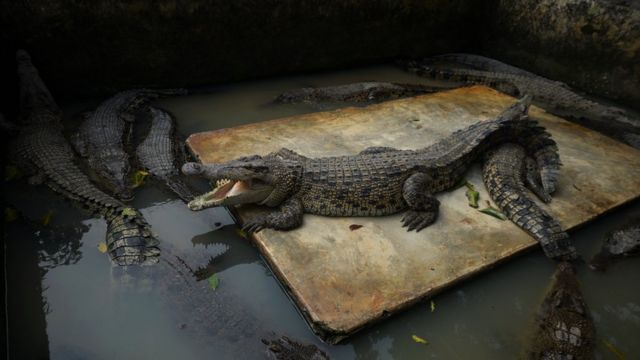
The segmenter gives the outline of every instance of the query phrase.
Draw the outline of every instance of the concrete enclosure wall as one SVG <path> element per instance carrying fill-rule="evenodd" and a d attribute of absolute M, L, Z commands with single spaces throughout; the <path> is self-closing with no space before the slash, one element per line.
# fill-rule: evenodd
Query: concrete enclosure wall
<path fill-rule="evenodd" d="M 137 86 L 190 86 L 387 61 L 399 57 L 418 57 L 453 51 L 480 52 L 588 90 L 632 104 L 640 104 L 640 28 L 637 1 L 575 0 L 498 0 L 476 1 L 454 0 L 346 0 L 340 1 L 306 0 L 156 0 L 119 1 L 32 0 L 0 2 L 0 11 L 3 65 L 1 72 L 9 79 L 14 76 L 13 55 L 17 47 L 29 50 L 52 90 L 60 97 L 82 97 L 105 94 Z"/>

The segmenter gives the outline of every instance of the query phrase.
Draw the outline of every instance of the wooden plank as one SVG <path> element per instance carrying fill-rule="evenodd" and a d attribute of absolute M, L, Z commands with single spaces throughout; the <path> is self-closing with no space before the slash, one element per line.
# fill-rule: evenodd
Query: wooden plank
<path fill-rule="evenodd" d="M 327 341 L 334 343 L 375 321 L 381 319 L 518 253 L 538 245 L 529 236 L 512 223 L 487 216 L 468 206 L 463 189 L 437 195 L 442 205 L 437 223 L 418 233 L 405 231 L 400 224 L 400 215 L 372 218 L 333 218 L 305 215 L 302 228 L 287 232 L 265 230 L 255 235 L 253 239 L 316 333 Z M 231 128 L 194 134 L 186 141 L 192 152 L 202 163 L 219 162 L 250 154 L 264 154 L 285 147 L 310 157 L 354 154 L 369 146 L 391 146 L 402 149 L 414 149 L 424 147 L 453 132 L 479 121 L 491 118 L 516 100 L 486 87 L 470 87 L 378 104 L 363 108 L 351 108 L 291 117 Z M 567 230 L 581 225 L 601 214 L 640 196 L 640 151 L 533 107 L 529 113 L 549 130 L 558 143 L 563 164 L 558 189 L 551 206 L 539 204 L 558 218 Z M 466 177 L 480 191 L 482 204 L 489 199 L 482 182 L 479 166 L 474 166 Z M 241 207 L 237 212 L 243 220 L 260 210 L 253 207 Z M 364 225 L 359 230 L 350 231 L 350 224 Z"/>

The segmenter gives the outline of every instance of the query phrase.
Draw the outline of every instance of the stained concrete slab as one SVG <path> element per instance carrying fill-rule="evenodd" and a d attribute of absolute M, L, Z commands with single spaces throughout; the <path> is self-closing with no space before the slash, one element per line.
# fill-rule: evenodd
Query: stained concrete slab
<path fill-rule="evenodd" d="M 539 245 L 513 223 L 487 216 L 468 206 L 463 189 L 437 195 L 441 203 L 439 220 L 419 233 L 405 231 L 400 224 L 401 214 L 386 217 L 332 218 L 305 214 L 302 228 L 287 232 L 263 230 L 252 238 L 316 333 L 326 341 L 334 343 L 370 324 L 457 283 L 521 252 Z M 219 162 L 250 154 L 264 154 L 285 146 L 305 156 L 315 157 L 354 154 L 369 146 L 391 146 L 402 149 L 414 149 L 426 146 L 459 129 L 494 116 L 516 99 L 484 87 L 470 87 L 362 107 L 290 117 L 232 128 L 194 134 L 186 141 L 190 149 L 202 163 Z M 575 228 L 614 208 L 640 196 L 640 151 L 533 107 L 529 113 L 551 132 L 558 144 L 563 164 L 557 192 L 551 205 L 539 204 L 557 218 L 566 229 Z M 482 182 L 479 166 L 474 166 L 466 177 L 479 190 L 482 203 L 489 198 Z M 241 207 L 236 210 L 241 221 L 261 211 L 255 207 Z M 350 224 L 363 225 L 351 232 Z"/>

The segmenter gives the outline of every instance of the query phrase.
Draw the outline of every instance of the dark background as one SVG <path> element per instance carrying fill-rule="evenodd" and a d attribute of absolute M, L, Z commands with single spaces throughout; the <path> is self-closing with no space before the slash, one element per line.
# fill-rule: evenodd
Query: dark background
<path fill-rule="evenodd" d="M 257 0 L 143 0 L 131 1 L 26 0 L 0 2 L 2 49 L 2 84 L 4 93 L 15 94 L 15 50 L 21 47 L 29 51 L 49 88 L 59 101 L 72 101 L 89 97 L 104 96 L 132 87 L 170 87 L 203 85 L 262 77 L 364 65 L 392 61 L 400 57 L 419 57 L 448 52 L 468 52 L 484 54 L 527 69 L 550 78 L 564 81 L 577 88 L 616 100 L 632 107 L 640 108 L 640 1 L 534 0 Z M 15 112 L 15 100 L 9 95 L 0 104 L 5 112 Z"/>

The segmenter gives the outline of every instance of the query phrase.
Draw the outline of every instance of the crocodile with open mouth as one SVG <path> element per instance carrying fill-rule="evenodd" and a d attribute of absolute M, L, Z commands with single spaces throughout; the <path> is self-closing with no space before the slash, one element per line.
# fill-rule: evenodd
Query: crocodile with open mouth
<path fill-rule="evenodd" d="M 541 188 L 548 194 L 554 193 L 560 164 L 556 145 L 547 132 L 527 115 L 531 97 L 525 97 L 509 107 L 494 119 L 480 122 L 455 132 L 448 137 L 428 147 L 417 150 L 399 150 L 387 147 L 375 147 L 366 149 L 357 155 L 319 158 L 308 158 L 285 148 L 265 156 L 253 155 L 218 164 L 186 163 L 182 169 L 184 174 L 201 176 L 217 182 L 217 187 L 212 191 L 194 199 L 189 204 L 189 209 L 198 210 L 213 206 L 227 206 L 253 203 L 275 208 L 265 215 L 248 220 L 243 227 L 247 232 L 255 232 L 265 228 L 280 230 L 293 229 L 301 225 L 303 212 L 327 216 L 383 216 L 407 210 L 401 222 L 409 230 L 419 231 L 436 221 L 439 203 L 433 194 L 452 188 L 459 182 L 471 164 L 488 150 L 505 142 L 517 142 L 536 160 Z M 555 258 L 575 258 L 575 251 L 566 248 L 553 254 Z"/>

